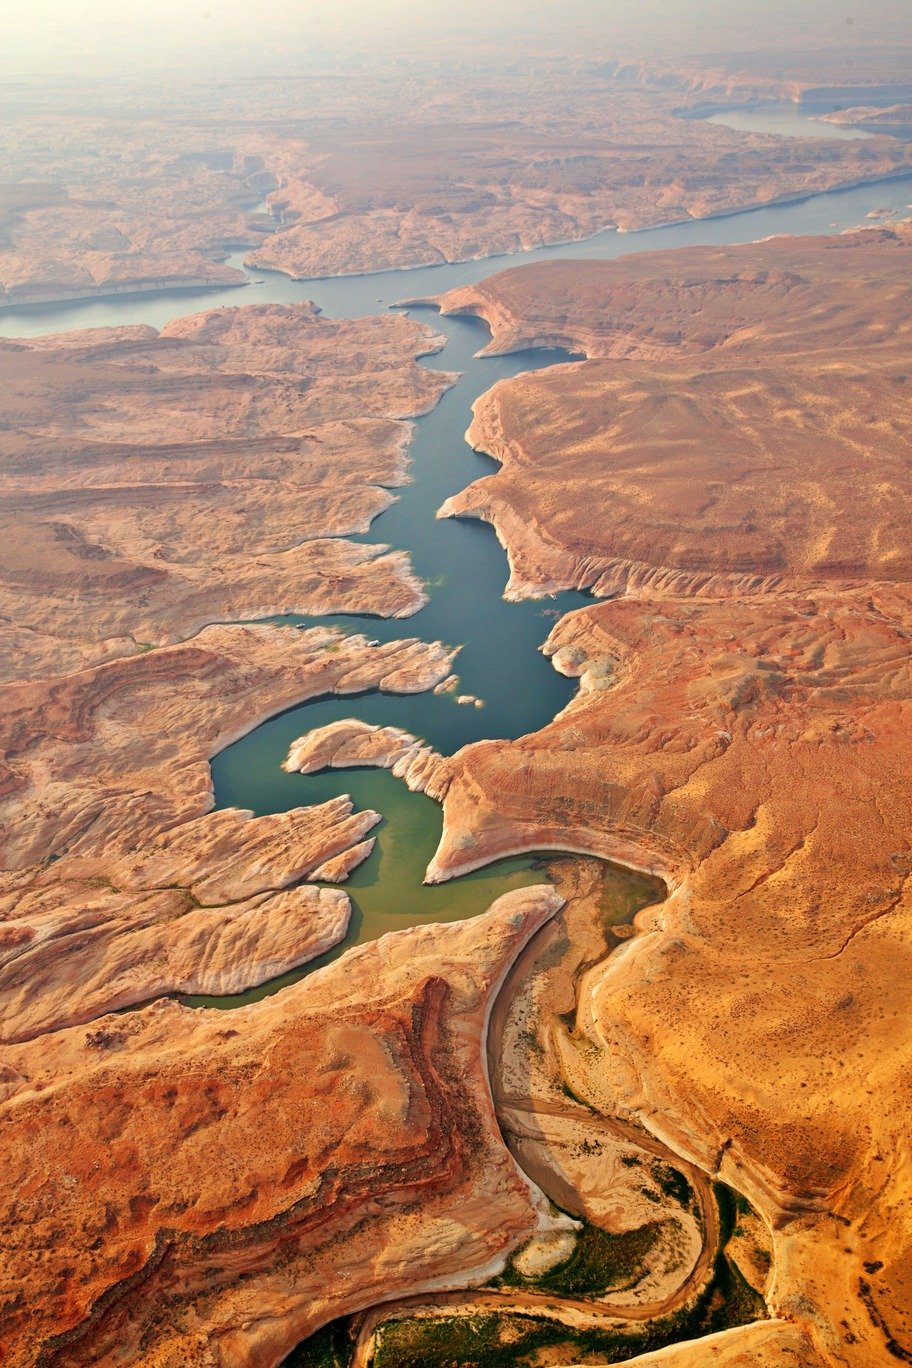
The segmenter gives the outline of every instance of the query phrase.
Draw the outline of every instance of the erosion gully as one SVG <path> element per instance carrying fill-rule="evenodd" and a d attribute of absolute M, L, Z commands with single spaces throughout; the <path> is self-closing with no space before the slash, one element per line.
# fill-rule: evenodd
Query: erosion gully
<path fill-rule="evenodd" d="M 280 767 L 291 741 L 311 729 L 348 716 L 408 729 L 447 754 L 482 738 L 516 738 L 546 724 L 569 701 L 575 685 L 554 670 L 539 649 L 555 617 L 590 600 L 581 593 L 563 593 L 544 600 L 508 603 L 501 597 L 506 575 L 504 555 L 490 528 L 471 520 L 437 520 L 434 514 L 447 497 L 495 469 L 489 458 L 471 451 L 464 439 L 474 401 L 500 379 L 569 360 L 567 352 L 542 350 L 480 360 L 475 354 L 489 336 L 483 324 L 471 319 L 441 318 L 430 310 L 422 316 L 447 338 L 443 351 L 422 358 L 422 365 L 461 374 L 433 411 L 415 421 L 409 482 L 360 540 L 405 548 L 426 588 L 428 603 L 408 621 L 352 616 L 316 619 L 383 641 L 409 635 L 458 645 L 459 692 L 483 699 L 484 708 L 457 704 L 452 694 L 400 696 L 377 693 L 312 701 L 275 716 L 214 758 L 212 766 L 216 803 L 270 814 L 349 792 L 357 805 L 383 813 L 374 852 L 347 881 L 354 912 L 343 944 L 304 968 L 233 999 L 186 999 L 191 1005 L 236 1006 L 272 993 L 357 944 L 417 922 L 455 920 L 480 913 L 505 890 L 541 881 L 534 856 L 504 860 L 443 886 L 425 887 L 421 880 L 441 834 L 440 808 L 382 770 L 329 771 L 315 776 L 287 775 Z M 438 294 L 516 264 L 567 258 L 611 259 L 632 253 L 702 244 L 735 244 L 778 234 L 832 233 L 864 222 L 871 212 L 885 207 L 903 215 L 912 199 L 912 176 L 718 218 L 683 223 L 627 235 L 608 230 L 587 241 L 550 246 L 498 258 L 352 277 L 297 281 L 269 272 L 246 271 L 250 288 L 128 296 L 36 308 L 0 316 L 0 336 L 30 336 L 67 329 L 144 323 L 159 327 L 178 316 L 206 307 L 313 299 L 330 317 L 357 317 L 395 306 L 402 298 Z M 820 132 L 808 117 L 790 110 L 770 112 L 770 132 Z M 631 915 L 642 902 L 642 880 L 616 869 L 616 899 L 628 899 Z M 758 127 L 753 109 L 736 126 Z M 290 615 L 277 621 L 306 624 L 309 620 Z M 230 260 L 243 269 L 242 253 Z"/>
<path fill-rule="evenodd" d="M 539 881 L 534 856 L 505 860 L 446 885 L 423 887 L 423 873 L 440 837 L 439 806 L 380 769 L 330 771 L 313 776 L 287 775 L 280 767 L 291 742 L 310 729 L 353 715 L 375 724 L 405 727 L 446 754 L 482 738 L 515 738 L 544 726 L 570 700 L 575 684 L 559 675 L 539 650 L 555 617 L 590 600 L 581 593 L 564 593 L 539 601 L 508 603 L 501 597 L 506 576 L 505 557 L 490 528 L 473 520 L 438 520 L 434 514 L 447 497 L 496 467 L 486 456 L 471 451 L 464 439 L 474 401 L 499 379 L 570 360 L 566 351 L 542 350 L 482 359 L 475 356 L 489 336 L 479 320 L 440 317 L 433 309 L 413 310 L 447 338 L 444 350 L 421 359 L 428 368 L 460 372 L 460 378 L 430 413 L 414 421 L 409 482 L 360 540 L 407 549 L 429 596 L 426 606 L 407 621 L 354 616 L 318 618 L 382 641 L 409 635 L 458 645 L 459 692 L 482 698 L 484 708 L 457 704 L 452 695 L 395 696 L 377 693 L 312 701 L 272 718 L 214 758 L 212 768 L 217 806 L 240 806 L 261 814 L 319 802 L 342 793 L 384 815 L 374 852 L 347 881 L 354 912 L 343 944 L 303 969 L 222 1004 L 228 1006 L 256 999 L 342 954 L 348 947 L 420 921 L 457 920 L 482 911 L 500 892 Z M 146 323 L 156 326 L 200 308 L 313 299 L 328 316 L 355 317 L 384 310 L 406 297 L 438 294 L 517 264 L 567 258 L 611 259 L 632 253 L 702 244 L 732 244 L 784 233 L 832 233 L 865 222 L 869 212 L 885 207 L 903 214 L 912 199 L 912 176 L 736 214 L 625 234 L 610 229 L 584 242 L 555 245 L 496 258 L 338 278 L 295 281 L 274 272 L 246 271 L 250 287 L 114 298 L 34 308 L 0 316 L 0 336 L 29 336 L 66 329 Z M 305 624 L 309 619 L 290 616 L 277 621 Z M 243 269 L 243 253 L 230 261 Z"/>

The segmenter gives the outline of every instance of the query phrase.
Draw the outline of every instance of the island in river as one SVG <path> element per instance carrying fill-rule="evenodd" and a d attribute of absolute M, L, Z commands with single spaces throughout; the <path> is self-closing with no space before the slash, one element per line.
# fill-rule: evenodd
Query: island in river
<path fill-rule="evenodd" d="M 478 401 L 471 439 L 503 464 L 443 506 L 490 521 L 508 550 L 516 612 L 541 614 L 530 598 L 577 586 L 602 599 L 538 625 L 554 668 L 579 686 L 525 727 L 484 729 L 488 709 L 457 704 L 458 634 L 427 642 L 369 616 L 413 613 L 435 595 L 399 552 L 359 538 L 403 486 L 409 416 L 448 404 L 456 376 L 414 360 L 440 347 L 439 332 L 401 316 L 335 321 L 303 302 L 211 310 L 156 329 L 137 325 L 4 343 L 0 473 L 10 514 L 0 564 L 8 654 L 2 701 L 4 1233 L 0 1334 L 10 1364 L 230 1368 L 339 1360 L 359 1364 L 640 1361 L 872 1366 L 911 1356 L 907 1128 L 909 1043 L 901 986 L 908 949 L 910 656 L 908 399 L 909 227 L 523 269 L 438 299 L 443 310 L 488 319 L 493 350 L 557 344 L 587 358 L 504 379 Z M 430 926 L 409 889 L 411 926 L 325 959 L 347 937 L 358 899 L 339 886 L 376 861 L 380 814 L 300 773 L 324 766 L 357 797 L 365 766 L 380 764 L 442 807 L 442 838 L 426 876 L 439 885 L 505 856 L 526 857 L 523 883 L 471 920 Z M 316 732 L 302 706 L 273 777 L 287 795 L 281 812 L 223 800 L 209 763 L 281 710 L 331 698 L 344 713 Z M 360 711 L 403 693 L 464 728 L 465 747 L 364 721 Z M 330 612 L 364 616 L 361 634 L 300 618 Z M 520 656 L 509 664 L 519 693 L 528 670 Z"/>

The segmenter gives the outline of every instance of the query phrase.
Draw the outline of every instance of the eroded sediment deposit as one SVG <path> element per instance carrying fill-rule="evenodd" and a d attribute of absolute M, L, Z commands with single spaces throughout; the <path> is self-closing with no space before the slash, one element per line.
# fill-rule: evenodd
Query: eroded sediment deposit
<path fill-rule="evenodd" d="M 596 359 L 498 385 L 480 404 L 474 432 L 506 464 L 447 511 L 480 513 L 495 523 L 528 594 L 567 579 L 626 596 L 563 618 L 547 645 L 557 667 L 581 678 L 581 695 L 551 726 L 529 738 L 471 746 L 449 761 L 443 843 L 430 873 L 442 879 L 509 850 L 576 847 L 663 876 L 671 896 L 637 921 L 638 936 L 588 974 L 580 990 L 576 1030 L 598 1050 L 576 1084 L 750 1197 L 775 1229 L 770 1308 L 810 1336 L 799 1361 L 872 1365 L 911 1356 L 906 1125 L 910 1041 L 902 1000 L 910 908 L 912 790 L 908 780 L 912 621 L 908 562 L 909 430 L 902 337 L 908 316 L 908 227 L 807 243 L 778 242 L 644 260 L 641 287 L 623 262 L 582 267 L 589 306 L 576 323 L 560 267 L 528 269 L 529 316 L 522 309 L 523 271 L 442 303 L 491 315 L 501 339 L 564 336 Z M 658 277 L 661 327 L 672 329 L 681 360 L 666 359 L 671 338 L 651 336 L 648 289 Z M 771 291 L 780 299 L 771 325 L 759 300 Z M 578 549 L 589 540 L 598 551 L 584 575 Z M 614 514 L 624 469 L 632 497 Z M 793 250 L 792 273 L 774 275 Z M 871 325 L 854 326 L 863 303 Z"/>
<path fill-rule="evenodd" d="M 0 555 L 9 662 L 3 686 L 2 1073 L 8 1245 L 0 1333 L 11 1365 L 271 1366 L 332 1318 L 358 1312 L 351 1362 L 386 1364 L 443 1334 L 484 1331 L 490 1344 L 604 1362 L 704 1332 L 655 1362 L 867 1367 L 911 1357 L 907 1154 L 909 1036 L 900 987 L 908 953 L 910 644 L 908 427 L 909 229 L 900 228 L 509 274 L 442 303 L 489 319 L 496 348 L 558 341 L 590 359 L 499 385 L 479 404 L 472 439 L 504 463 L 446 509 L 488 517 L 508 547 L 516 595 L 581 584 L 617 597 L 559 620 L 546 649 L 581 692 L 543 731 L 442 756 L 406 732 L 352 721 L 302 737 L 286 768 L 379 764 L 443 804 L 444 835 L 429 877 L 448 879 L 511 851 L 576 851 L 472 922 L 387 935 L 266 1000 L 225 1013 L 168 1000 L 177 994 L 234 995 L 308 962 L 345 935 L 350 901 L 338 884 L 369 854 L 378 815 L 344 799 L 264 817 L 214 807 L 209 760 L 260 720 L 307 698 L 432 689 L 452 677 L 450 646 L 217 621 L 295 610 L 410 613 L 423 595 L 404 555 L 344 540 L 384 508 L 404 474 L 405 416 L 429 409 L 451 379 L 415 367 L 437 337 L 401 316 L 333 323 L 305 304 L 210 311 L 165 327 L 107 330 L 4 345 L 0 481 L 11 515 Z M 908 163 L 904 148 L 784 153 L 771 170 L 763 139 L 751 142 L 676 119 L 679 91 L 640 104 L 642 135 L 667 139 L 652 181 L 638 180 L 639 151 L 612 163 L 613 137 L 555 139 L 547 165 L 531 153 L 563 106 L 543 104 L 535 128 L 458 130 L 479 178 L 458 186 L 421 120 L 368 139 L 354 117 L 332 157 L 315 134 L 273 133 L 280 232 L 263 257 L 291 272 L 399 264 L 584 232 L 622 199 L 629 222 L 707 212 L 846 180 L 850 162 L 879 175 Z M 169 193 L 198 186 L 223 243 L 254 182 L 270 191 L 266 134 L 246 128 L 243 149 L 175 170 Z M 415 143 L 438 177 L 402 230 L 414 183 L 364 184 L 365 165 Z M 51 190 L 22 229 L 74 253 L 133 252 L 112 233 L 76 243 Z M 626 903 L 613 903 L 605 860 L 642 872 Z M 694 186 L 678 183 L 682 139 L 706 155 Z M 222 249 L 181 219 L 189 265 Z M 714 1178 L 734 1188 L 737 1217 L 724 1232 Z M 567 1281 L 594 1249 L 601 1261 L 584 1289 Z M 605 94 L 594 80 L 579 106 L 581 123 Z"/>

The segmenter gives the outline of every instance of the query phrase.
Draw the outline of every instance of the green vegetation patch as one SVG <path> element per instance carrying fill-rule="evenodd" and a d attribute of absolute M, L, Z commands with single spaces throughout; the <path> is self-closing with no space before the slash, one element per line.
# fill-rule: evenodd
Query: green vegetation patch
<path fill-rule="evenodd" d="M 740 1215 L 751 1208 L 723 1184 L 715 1184 L 724 1247 L 718 1252 L 710 1281 L 694 1299 L 669 1316 L 624 1328 L 573 1330 L 548 1317 L 495 1311 L 464 1315 L 419 1316 L 388 1320 L 377 1329 L 373 1368 L 539 1368 L 544 1352 L 566 1362 L 613 1365 L 636 1355 L 767 1317 L 766 1304 L 723 1251 Z M 516 1287 L 553 1294 L 557 1308 L 562 1297 L 596 1296 L 640 1278 L 661 1230 L 658 1221 L 623 1235 L 611 1235 L 589 1224 L 580 1233 L 574 1252 L 564 1263 L 536 1279 L 524 1279 L 511 1267 L 490 1287 Z M 353 1345 L 349 1318 L 327 1325 L 289 1355 L 282 1368 L 349 1368 Z"/>
<path fill-rule="evenodd" d="M 684 1174 L 670 1165 L 657 1161 L 652 1166 L 651 1172 L 654 1180 L 657 1184 L 665 1197 L 676 1202 L 681 1208 L 688 1209 L 693 1201 L 693 1192 L 690 1184 Z"/>
<path fill-rule="evenodd" d="M 644 908 L 663 901 L 668 894 L 664 883 L 656 877 L 625 870 L 624 880 L 605 877 L 599 903 L 599 909 L 605 927 L 630 924 L 637 912 Z M 612 870 L 613 866 L 606 866 L 606 870 Z"/>
<path fill-rule="evenodd" d="M 628 1287 L 635 1284 L 647 1271 L 649 1255 L 659 1237 L 660 1223 L 651 1222 L 635 1230 L 619 1234 L 612 1234 L 590 1224 L 585 1225 L 578 1237 L 573 1252 L 567 1260 L 537 1277 L 525 1279 L 511 1264 L 499 1280 L 500 1285 L 524 1287 L 568 1297 L 597 1297 L 610 1290 Z"/>
<path fill-rule="evenodd" d="M 461 1317 L 419 1318 L 390 1322 L 379 1331 L 373 1368 L 534 1368 L 539 1350 L 560 1349 L 565 1362 L 579 1361 L 583 1355 L 591 1362 L 614 1363 L 629 1355 L 645 1342 L 645 1338 L 606 1331 L 572 1331 L 544 1318 L 492 1313 Z"/>
<path fill-rule="evenodd" d="M 349 1318 L 342 1318 L 326 1325 L 297 1347 L 283 1362 L 282 1368 L 347 1368 L 353 1349 Z"/>

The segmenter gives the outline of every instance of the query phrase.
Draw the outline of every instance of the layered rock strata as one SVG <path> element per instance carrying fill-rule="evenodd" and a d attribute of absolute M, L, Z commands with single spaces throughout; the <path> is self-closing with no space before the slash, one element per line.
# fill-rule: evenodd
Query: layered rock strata
<path fill-rule="evenodd" d="M 12 1365 L 146 1364 L 277 1365 L 298 1340 L 332 1316 L 397 1295 L 490 1276 L 520 1240 L 549 1223 L 541 1201 L 503 1147 L 483 1066 L 483 1036 L 491 994 L 523 942 L 560 904 L 554 889 L 544 886 L 508 894 L 478 921 L 390 934 L 269 1000 L 228 1015 L 164 1003 L 4 1049 L 3 1156 L 7 1232 L 2 1329 L 6 1362 Z M 73 1143 L 88 1128 L 100 1144 Z"/>
<path fill-rule="evenodd" d="M 527 738 L 474 744 L 446 762 L 443 838 L 428 877 L 447 879 L 508 853 L 551 847 L 589 852 L 663 877 L 670 896 L 636 919 L 637 934 L 582 976 L 571 1065 L 574 1091 L 604 1112 L 640 1124 L 677 1155 L 750 1197 L 774 1230 L 769 1306 L 781 1323 L 669 1352 L 673 1361 L 784 1361 L 869 1368 L 912 1357 L 907 1119 L 911 1042 L 902 999 L 909 947 L 912 804 L 908 741 L 912 719 L 912 606 L 907 507 L 911 488 L 903 342 L 908 228 L 818 243 L 782 242 L 672 255 L 643 267 L 672 297 L 655 314 L 677 330 L 682 360 L 637 356 L 651 347 L 646 290 L 627 286 L 629 266 L 604 263 L 578 341 L 610 351 L 606 357 L 500 386 L 479 405 L 507 461 L 503 473 L 476 485 L 461 506 L 492 509 L 515 563 L 523 557 L 528 592 L 550 589 L 584 545 L 622 551 L 649 572 L 585 580 L 622 596 L 562 618 L 545 647 L 559 669 L 580 679 L 580 694 L 550 726 Z M 530 270 L 534 320 L 511 308 L 519 336 L 575 335 L 566 300 Z M 752 301 L 793 253 L 795 279 L 774 283 L 784 307 L 766 320 Z M 743 301 L 720 334 L 725 298 Z M 816 301 L 803 325 L 798 300 Z"/>
<path fill-rule="evenodd" d="M 494 72 L 462 62 L 455 69 L 412 59 L 392 82 L 384 60 L 360 64 L 356 82 L 333 66 L 308 79 L 186 84 L 166 118 L 150 118 L 142 94 L 97 88 L 91 80 L 54 92 L 18 89 L 0 107 L 6 132 L 0 174 L 0 309 L 51 301 L 178 288 L 201 289 L 243 283 L 243 275 L 225 261 L 231 250 L 246 251 L 248 263 L 304 278 L 373 271 L 473 258 L 586 237 L 612 226 L 628 230 L 726 213 L 912 171 L 911 149 L 888 136 L 857 142 L 744 133 L 689 117 L 708 101 L 796 99 L 826 93 L 838 68 L 810 52 L 790 64 L 789 74 L 751 69 L 752 57 L 660 65 L 556 53 Z M 908 99 L 908 55 L 898 50 L 889 59 L 868 51 L 831 103 Z"/>
<path fill-rule="evenodd" d="M 453 652 L 412 640 L 375 646 L 332 630 L 262 627 L 210 627 L 191 642 L 58 680 L 0 689 L 3 741 L 0 925 L 4 1041 L 22 1040 L 168 993 L 230 994 L 251 987 L 301 964 L 344 937 L 350 906 L 342 891 L 299 886 L 303 880 L 338 881 L 371 851 L 367 834 L 379 818 L 373 811 L 354 813 L 347 798 L 257 819 L 236 809 L 213 813 L 209 758 L 270 713 L 313 696 L 378 688 L 407 692 L 429 688 L 451 669 Z"/>
<path fill-rule="evenodd" d="M 444 297 L 443 309 L 478 312 L 491 320 L 499 348 L 560 339 L 598 358 L 501 382 L 478 401 L 468 440 L 502 462 L 503 469 L 445 502 L 440 515 L 471 514 L 492 523 L 509 554 L 511 598 L 581 586 L 603 597 L 618 592 L 732 594 L 767 591 L 798 581 L 808 584 L 910 579 L 909 399 L 906 393 L 912 237 L 908 225 L 832 239 L 778 240 L 737 249 L 692 249 L 622 262 L 588 262 L 568 299 L 565 264 L 508 273 L 481 288 Z M 524 292 L 530 297 L 530 318 L 517 319 Z M 586 294 L 589 302 L 578 316 L 574 304 Z"/>
<path fill-rule="evenodd" d="M 683 354 L 698 356 L 752 357 L 759 347 L 771 354 L 906 342 L 910 339 L 910 267 L 912 263 L 912 226 L 902 222 L 887 229 L 861 229 L 825 237 L 779 236 L 748 245 L 686 248 L 626 256 L 613 261 L 595 260 L 541 262 L 494 273 L 478 284 L 455 289 L 431 300 L 443 314 L 482 317 L 493 337 L 481 354 L 494 355 L 535 346 L 562 347 L 596 358 L 660 362 L 675 361 Z"/>
<path fill-rule="evenodd" d="M 912 103 L 895 103 L 882 108 L 866 106 L 844 108 L 821 116 L 823 121 L 843 126 L 854 126 L 870 132 L 884 132 L 908 137 L 912 132 Z"/>
<path fill-rule="evenodd" d="M 4 678 L 55 674 L 185 638 L 208 622 L 283 613 L 341 611 L 407 616 L 425 600 L 404 553 L 344 539 L 366 527 L 393 499 L 390 489 L 405 482 L 409 426 L 401 419 L 431 409 L 452 378 L 416 365 L 415 356 L 441 345 L 432 331 L 399 315 L 358 320 L 327 320 L 308 302 L 218 310 L 178 320 L 159 332 L 147 327 L 91 330 L 21 342 L 0 342 L 0 359 L 7 382 L 0 400 L 0 633 Z"/>
<path fill-rule="evenodd" d="M 657 90 L 634 95 L 596 78 L 589 71 L 561 84 L 558 110 L 552 92 L 520 92 L 514 121 L 479 119 L 455 129 L 434 117 L 423 120 L 420 103 L 403 119 L 358 121 L 327 131 L 315 127 L 306 142 L 256 143 L 276 174 L 280 187 L 269 197 L 280 217 L 279 228 L 248 254 L 247 262 L 301 278 L 378 271 L 491 255 L 586 238 L 611 226 L 626 231 L 727 213 L 912 171 L 912 149 L 888 137 L 856 142 L 750 134 L 683 117 L 679 99 Z"/>
<path fill-rule="evenodd" d="M 18 309 L 42 303 L 179 289 L 202 289 L 246 284 L 243 272 L 225 262 L 230 242 L 254 245 L 270 227 L 267 217 L 254 211 L 264 189 L 276 184 L 257 160 L 238 155 L 201 119 L 173 127 L 173 110 L 150 117 L 148 108 L 101 112 L 109 100 L 85 73 L 78 89 L 54 81 L 37 92 L 24 82 L 3 110 L 6 133 L 0 165 L 0 309 Z M 205 104 L 204 91 L 196 90 L 195 103 Z"/>
<path fill-rule="evenodd" d="M 805 1328 L 822 1363 L 887 1364 L 910 1340 L 907 1277 L 912 1246 L 904 1156 L 911 1039 L 903 1024 L 912 809 L 907 747 L 912 710 L 912 605 L 907 591 L 895 590 L 736 603 L 639 598 L 607 603 L 562 619 L 548 645 L 566 668 L 599 679 L 549 727 L 520 741 L 475 744 L 448 761 L 443 840 L 428 877 L 444 879 L 517 851 L 555 847 L 586 851 L 661 875 L 671 890 L 665 905 L 637 919 L 638 934 L 582 981 L 580 1028 L 591 1044 L 588 1070 L 575 1055 L 574 1087 L 607 1112 L 635 1119 L 677 1154 L 750 1196 L 775 1229 L 772 1309 Z"/>
<path fill-rule="evenodd" d="M 446 773 L 446 762 L 436 751 L 407 732 L 396 728 L 375 726 L 356 719 L 347 719 L 311 731 L 292 744 L 284 764 L 287 772 L 314 773 L 325 768 L 343 768 L 355 766 L 385 768 L 404 781 L 411 791 L 425 793 L 434 799 L 443 796 L 437 779 Z"/>

